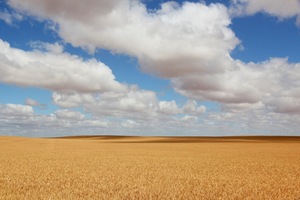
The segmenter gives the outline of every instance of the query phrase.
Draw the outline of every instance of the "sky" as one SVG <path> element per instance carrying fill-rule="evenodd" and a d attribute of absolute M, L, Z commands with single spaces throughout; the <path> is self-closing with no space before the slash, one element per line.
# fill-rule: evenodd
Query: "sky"
<path fill-rule="evenodd" d="M 0 135 L 9 135 L 33 137 L 43 137 L 76 135 L 208 136 L 237 135 L 300 135 L 300 2 L 296 0 L 227 0 L 175 1 L 153 0 L 103 0 L 75 1 L 63 0 L 59 1 L 45 0 L 0 0 Z"/>

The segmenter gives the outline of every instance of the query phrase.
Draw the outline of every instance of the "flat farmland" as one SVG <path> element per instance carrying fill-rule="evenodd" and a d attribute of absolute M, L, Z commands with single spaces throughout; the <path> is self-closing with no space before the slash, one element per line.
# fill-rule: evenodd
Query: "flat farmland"
<path fill-rule="evenodd" d="M 103 136 L 52 138 L 33 138 L 7 137 L 1 136 L 0 141 L 0 199 L 273 199 L 300 199 L 300 137 L 233 137 L 215 138 L 193 137 L 121 137 Z"/>

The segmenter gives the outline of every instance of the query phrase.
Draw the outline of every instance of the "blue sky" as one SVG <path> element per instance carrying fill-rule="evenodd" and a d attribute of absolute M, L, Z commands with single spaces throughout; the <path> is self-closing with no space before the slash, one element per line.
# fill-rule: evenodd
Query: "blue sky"
<path fill-rule="evenodd" d="M 71 4 L 67 1 L 54 2 L 50 0 L 41 1 L 37 3 L 33 0 L 9 0 L 0 2 L 0 135 L 45 136 L 106 134 L 148 135 L 299 135 L 300 113 L 300 3 L 296 0 L 292 0 L 287 3 L 281 0 L 271 1 L 245 0 L 223 1 L 197 1 L 125 0 L 101 1 L 83 5 L 76 1 Z"/>

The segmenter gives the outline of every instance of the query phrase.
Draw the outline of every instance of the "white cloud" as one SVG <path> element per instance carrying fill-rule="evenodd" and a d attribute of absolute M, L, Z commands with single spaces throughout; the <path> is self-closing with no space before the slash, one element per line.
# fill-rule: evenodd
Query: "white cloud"
<path fill-rule="evenodd" d="M 52 95 L 52 99 L 55 104 L 63 108 L 70 108 L 79 107 L 81 104 L 86 103 L 92 103 L 94 102 L 94 98 L 92 94 L 81 94 L 74 92 L 54 92 Z"/>
<path fill-rule="evenodd" d="M 58 110 L 53 113 L 55 114 L 57 118 L 61 119 L 76 120 L 82 120 L 86 117 L 84 115 L 79 112 L 75 111 L 70 111 L 72 110 L 63 109 L 65 110 Z"/>
<path fill-rule="evenodd" d="M 175 115 L 180 113 L 180 110 L 177 105 L 175 101 L 173 100 L 169 102 L 165 101 L 160 101 L 158 105 L 159 111 L 160 112 L 164 114 L 173 115 Z"/>
<path fill-rule="evenodd" d="M 275 16 L 281 19 L 284 19 L 293 17 L 298 16 L 299 19 L 300 11 L 300 4 L 299 0 L 290 0 L 286 1 L 282 0 L 233 0 L 232 3 L 231 12 L 233 16 L 240 15 L 251 15 L 255 14 L 259 12 L 263 12 L 273 16 Z"/>
<path fill-rule="evenodd" d="M 222 105 L 222 111 L 224 111 L 230 113 L 234 113 L 245 112 L 253 110 L 265 110 L 266 108 L 266 106 L 261 102 L 259 102 L 254 104 L 250 103 L 246 103 L 234 104 L 226 104 Z"/>
<path fill-rule="evenodd" d="M 298 100 L 300 96 L 300 89 L 299 91 L 300 83 L 300 63 L 288 63 L 288 59 L 282 59 L 274 58 L 262 63 L 256 64 L 250 64 L 249 68 L 250 67 L 256 67 L 256 70 L 261 74 L 257 78 L 253 84 L 260 90 L 261 96 L 260 98 L 263 103 L 273 111 L 277 112 L 290 113 L 299 113 L 299 107 Z"/>
<path fill-rule="evenodd" d="M 196 123 L 198 119 L 196 116 L 185 115 L 185 116 L 180 119 L 184 122 L 191 123 Z"/>
<path fill-rule="evenodd" d="M 161 3 L 161 9 L 149 12 L 141 2 L 135 1 L 106 1 L 96 2 L 78 7 L 74 5 L 69 5 L 67 1 L 60 2 L 27 0 L 28 1 L 10 0 L 9 4 L 20 11 L 44 18 L 51 19 L 59 25 L 58 33 L 67 41 L 74 45 L 92 49 L 99 48 L 105 48 L 116 52 L 128 54 L 137 57 L 142 69 L 147 72 L 166 78 L 170 78 L 174 88 L 177 92 L 193 99 L 202 100 L 210 100 L 226 104 L 256 104 L 260 102 L 266 103 L 266 94 L 282 92 L 279 80 L 283 78 L 281 74 L 276 74 L 276 70 L 272 69 L 266 65 L 276 66 L 275 58 L 263 63 L 245 63 L 231 58 L 230 53 L 237 45 L 239 41 L 229 27 L 231 21 L 227 7 L 220 4 L 213 4 L 207 5 L 200 3 L 194 3 L 186 2 L 181 6 L 173 2 Z M 243 0 L 232 2 L 235 7 L 243 8 L 249 14 L 262 11 L 276 14 L 281 17 L 288 17 L 297 15 L 299 9 L 297 1 L 290 1 L 286 7 L 279 6 L 279 1 L 250 1 Z M 85 17 L 78 17 L 77 13 L 91 9 Z M 287 88 L 295 84 L 294 80 L 287 79 Z M 298 74 L 298 64 L 289 70 L 293 70 L 292 74 Z M 106 12 L 99 12 L 91 7 L 101 7 Z M 282 71 L 287 70 L 283 66 Z M 273 81 L 275 85 L 270 85 Z"/>
<path fill-rule="evenodd" d="M 31 47 L 36 50 L 47 52 L 53 53 L 56 54 L 62 54 L 64 50 L 64 49 L 63 45 L 62 45 L 57 42 L 53 44 L 49 43 L 47 43 L 39 41 L 33 41 L 29 42 L 30 47 Z"/>
<path fill-rule="evenodd" d="M 146 8 L 142 3 L 135 1 L 115 1 L 108 3 L 108 1 L 92 2 L 94 7 L 100 6 L 107 11 L 101 13 L 92 8 L 86 17 L 78 17 L 77 9 L 73 5 L 69 5 L 67 1 L 60 1 L 59 4 L 51 1 L 41 1 L 29 0 L 25 1 L 11 0 L 9 4 L 21 11 L 45 18 L 50 19 L 59 24 L 58 32 L 65 41 L 69 42 L 75 46 L 80 46 L 91 49 L 100 48 L 105 48 L 116 52 L 128 54 L 137 57 L 142 69 L 147 72 L 155 74 L 165 78 L 171 78 L 175 89 L 182 94 L 189 96 L 189 87 L 197 86 L 196 93 L 201 93 L 196 95 L 197 99 L 206 99 L 224 102 L 239 101 L 237 96 L 250 92 L 236 91 L 230 91 L 229 96 L 224 88 L 215 88 L 223 85 L 218 80 L 215 85 L 211 79 L 211 77 L 218 79 L 219 75 L 225 81 L 227 81 L 223 74 L 236 69 L 236 64 L 229 54 L 236 46 L 239 42 L 232 30 L 228 27 L 231 22 L 226 7 L 220 4 L 210 4 L 209 6 L 199 3 L 195 3 L 185 2 L 181 7 L 177 4 L 169 2 L 162 4 L 159 10 L 148 12 Z M 202 98 L 202 91 L 200 87 L 208 87 L 212 88 L 211 93 Z M 84 5 L 81 8 L 82 11 L 88 10 L 92 4 Z M 250 100 L 246 99 L 245 101 L 254 101 L 250 95 Z M 190 85 L 192 79 L 196 80 Z"/>
<path fill-rule="evenodd" d="M 296 114 L 300 114 L 300 105 L 299 98 L 295 98 L 287 96 L 282 96 L 284 97 L 280 97 L 277 99 L 273 98 L 272 100 L 268 102 L 268 105 L 273 111 L 281 113 Z"/>
<path fill-rule="evenodd" d="M 32 107 L 28 106 L 13 104 L 0 105 L 0 127 L 1 125 L 0 134 L 26 135 L 35 136 L 41 136 L 41 132 L 45 136 L 79 135 L 103 134 L 148 135 L 226 135 L 244 134 L 285 135 L 295 134 L 299 130 L 300 115 L 292 115 L 280 113 L 270 113 L 263 109 L 259 110 L 255 109 L 250 109 L 243 112 L 235 112 L 231 110 L 224 110 L 222 113 L 218 112 L 210 112 L 205 116 L 195 116 L 186 114 L 177 118 L 166 118 L 155 120 L 146 120 L 147 124 L 139 119 L 121 118 L 108 118 L 98 117 L 86 118 L 79 112 L 68 110 L 57 110 L 54 114 L 42 115 L 34 113 Z"/>
<path fill-rule="evenodd" d="M 0 103 L 0 115 L 7 116 L 12 116 L 27 117 L 32 116 L 34 115 L 34 111 L 32 107 L 31 106 L 15 104 L 9 104 L 1 105 Z"/>
<path fill-rule="evenodd" d="M 223 104 L 227 107 L 233 107 L 243 109 L 246 107 L 250 107 L 260 109 L 262 104 L 266 106 L 270 111 L 281 112 L 285 110 L 289 113 L 297 112 L 298 108 L 299 89 L 300 85 L 300 63 L 289 63 L 287 59 L 279 58 L 273 58 L 267 61 L 259 63 L 243 63 L 240 61 L 236 61 L 238 68 L 235 70 L 228 71 L 222 74 L 197 76 L 198 77 L 185 77 L 187 80 L 177 80 L 173 81 L 173 85 L 178 92 L 184 95 L 194 99 L 212 100 Z M 286 101 L 294 105 L 289 107 L 289 109 L 283 109 L 282 104 Z M 295 111 L 287 111 L 293 109 Z"/>
<path fill-rule="evenodd" d="M 44 45 L 48 48 L 52 48 L 55 52 L 52 51 L 48 52 L 42 52 L 38 50 L 29 51 L 25 51 L 11 47 L 7 42 L 0 40 L 0 59 L 1 63 L 0 74 L 0 81 L 5 83 L 18 85 L 21 86 L 35 86 L 57 91 L 71 91 L 88 92 L 97 91 L 99 92 L 115 90 L 124 90 L 123 86 L 118 82 L 115 79 L 110 68 L 94 59 L 86 60 L 70 54 L 60 52 L 55 48 L 53 49 L 50 44 Z"/>
<path fill-rule="evenodd" d="M 125 128 L 134 128 L 138 127 L 138 123 L 132 120 L 127 120 L 121 123 L 121 125 Z"/>
<path fill-rule="evenodd" d="M 220 4 L 212 4 L 208 6 L 200 3 L 195 3 L 185 2 L 181 8 L 176 4 L 169 2 L 162 4 L 162 9 L 152 12 L 148 12 L 145 6 L 141 3 L 137 1 L 110 1 L 92 2 L 88 4 L 81 5 L 80 9 L 64 0 L 59 2 L 27 0 L 28 1 L 10 0 L 9 4 L 18 9 L 34 15 L 45 18 L 50 18 L 59 24 L 59 34 L 65 41 L 69 42 L 75 46 L 81 46 L 92 50 L 96 48 L 105 48 L 116 52 L 128 54 L 137 57 L 142 67 L 145 71 L 165 77 L 178 77 L 186 74 L 203 73 L 217 73 L 231 67 L 231 63 L 228 59 L 228 52 L 235 48 L 238 41 L 231 29 L 228 26 L 230 22 L 226 7 Z M 84 14 L 84 17 L 78 17 L 80 13 L 88 10 L 88 14 Z M 101 12 L 93 7 L 102 8 L 106 12 Z"/>
<path fill-rule="evenodd" d="M 257 103 L 260 99 L 260 86 L 256 87 L 255 88 L 258 74 L 255 70 L 246 67 L 246 65 L 240 66 L 236 62 L 235 65 L 238 66 L 236 70 L 229 70 L 225 72 L 217 74 L 208 74 L 193 75 L 175 79 L 171 80 L 176 91 L 183 95 L 193 99 L 214 101 L 226 104 L 229 103 Z"/>
<path fill-rule="evenodd" d="M 94 135 L 98 131 L 102 131 L 107 128 L 109 123 L 105 120 L 101 119 L 86 119 L 83 114 L 75 111 L 65 110 L 58 110 L 53 114 L 44 115 L 36 114 L 31 106 L 15 104 L 0 104 L 0 134 L 3 135 L 9 134 L 13 135 L 32 136 L 57 136 L 79 134 L 88 134 L 92 130 Z"/>
<path fill-rule="evenodd" d="M 36 50 L 28 52 L 13 48 L 4 42 L 0 42 L 0 78 L 2 82 L 24 86 L 36 86 L 53 90 L 53 102 L 63 108 L 83 107 L 84 111 L 98 119 L 104 116 L 114 120 L 99 123 L 108 126 L 118 125 L 122 127 L 158 128 L 162 131 L 180 131 L 180 127 L 187 121 L 192 123 L 199 122 L 193 126 L 195 133 L 200 129 L 210 132 L 226 131 L 230 132 L 252 130 L 257 133 L 264 130 L 268 133 L 285 130 L 295 131 L 299 122 L 299 113 L 300 63 L 290 63 L 285 58 L 273 58 L 261 63 L 246 63 L 233 59 L 230 55 L 231 51 L 237 47 L 239 40 L 230 28 L 232 13 L 239 15 L 249 15 L 259 12 L 264 12 L 283 19 L 295 16 L 299 19 L 299 8 L 298 1 L 292 0 L 282 6 L 281 1 L 235 0 L 230 11 L 223 5 L 184 2 L 181 6 L 173 2 L 168 2 L 161 5 L 161 9 L 150 11 L 139 1 L 134 0 L 92 1 L 84 4 L 80 0 L 71 3 L 67 0 L 58 1 L 44 0 L 8 0 L 9 4 L 23 14 L 36 16 L 40 19 L 52 20 L 64 41 L 91 51 L 102 48 L 136 57 L 143 71 L 171 80 L 172 85 L 177 92 L 192 99 L 180 108 L 175 101 L 159 101 L 154 92 L 140 89 L 136 87 L 123 85 L 117 82 L 110 69 L 99 61 L 82 59 L 63 52 L 62 46 L 58 44 L 53 45 L 40 43 L 34 44 Z M 207 110 L 204 106 L 198 106 L 195 100 L 215 101 L 221 104 L 222 113 L 208 113 L 208 119 L 201 119 L 201 114 Z M 148 123 L 139 123 L 140 119 Z"/>
<path fill-rule="evenodd" d="M 89 94 L 71 93 L 61 93 L 57 92 L 53 93 L 52 98 L 54 103 L 63 108 L 83 107 L 86 112 L 90 113 L 94 116 L 111 116 L 119 118 L 124 118 L 144 120 L 157 120 L 163 118 L 177 117 L 175 116 L 183 113 L 188 114 L 195 114 L 199 115 L 205 112 L 206 109 L 205 106 L 199 106 L 195 103 L 192 108 L 186 110 L 186 105 L 180 108 L 175 101 L 159 101 L 156 94 L 152 91 L 147 90 L 143 90 L 135 86 L 128 86 L 126 91 L 122 92 L 110 92 Z"/>
<path fill-rule="evenodd" d="M 54 45 L 38 42 L 30 44 L 35 48 L 33 51 L 25 51 L 10 47 L 8 43 L 0 41 L 3 48 L 0 51 L 2 51 L 1 58 L 3 62 L 2 64 L 0 80 L 5 83 L 16 84 L 22 86 L 31 86 L 42 87 L 53 90 L 52 99 L 54 103 L 62 108 L 68 108 L 81 107 L 95 118 L 106 118 L 112 117 L 120 122 L 122 126 L 129 126 L 133 127 L 133 123 L 128 123 L 137 120 L 150 120 L 154 122 L 161 119 L 170 120 L 177 118 L 177 115 L 185 112 L 183 108 L 179 108 L 175 101 L 159 101 L 155 92 L 141 89 L 136 86 L 130 86 L 122 84 L 114 80 L 114 76 L 109 68 L 100 62 L 93 60 L 85 61 L 81 58 L 62 52 L 59 43 Z M 37 116 L 35 115 L 28 119 L 28 124 L 35 125 L 36 121 L 45 120 L 45 124 L 55 125 L 59 127 L 71 127 L 76 120 L 84 121 L 91 126 L 99 126 L 103 127 L 107 126 L 107 122 L 99 121 L 85 120 L 83 114 L 70 110 L 64 109 L 55 111 L 51 116 Z M 32 99 L 27 98 L 25 102 L 32 110 L 32 106 L 39 107 L 44 105 Z M 100 88 L 94 89 L 97 84 L 101 84 L 107 87 L 104 89 Z M 197 112 L 206 108 L 201 106 L 192 112 Z M 85 79 L 86 83 L 79 78 L 84 75 L 86 75 Z M 111 82 L 112 87 L 108 87 L 106 83 Z M 52 51 L 53 47 L 58 47 Z"/>
<path fill-rule="evenodd" d="M 94 95 L 94 101 L 89 103 L 84 100 L 84 106 L 87 112 L 92 113 L 97 116 L 115 116 L 120 117 L 143 118 L 151 118 L 156 113 L 153 113 L 154 107 L 157 102 L 157 98 L 155 93 L 151 91 L 143 90 L 136 88 L 128 88 L 126 92 L 122 93 L 109 92 L 101 95 L 98 94 Z"/>
<path fill-rule="evenodd" d="M 183 112 L 191 115 L 198 115 L 202 114 L 206 112 L 206 107 L 202 105 L 200 106 L 198 106 L 196 101 L 192 100 L 189 101 L 185 104 L 183 108 Z"/>

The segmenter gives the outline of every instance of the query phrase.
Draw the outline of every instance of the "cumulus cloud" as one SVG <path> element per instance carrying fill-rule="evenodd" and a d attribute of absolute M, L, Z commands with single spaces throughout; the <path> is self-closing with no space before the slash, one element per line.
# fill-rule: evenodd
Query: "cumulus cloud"
<path fill-rule="evenodd" d="M 194 100 L 189 100 L 183 107 L 183 112 L 191 115 L 198 115 L 202 114 L 206 112 L 206 107 L 202 105 L 200 106 L 198 106 L 197 102 Z"/>
<path fill-rule="evenodd" d="M 180 111 L 175 101 L 173 100 L 169 102 L 167 101 L 160 101 L 158 105 L 159 111 L 160 112 L 164 114 L 175 115 L 180 113 Z"/>
<path fill-rule="evenodd" d="M 121 123 L 121 125 L 125 128 L 137 128 L 138 127 L 138 123 L 135 121 L 131 120 L 127 120 Z"/>
<path fill-rule="evenodd" d="M 233 16 L 246 15 L 252 15 L 261 12 L 283 19 L 294 17 L 296 16 L 297 18 L 297 22 L 296 20 L 297 25 L 300 25 L 298 20 L 300 16 L 300 4 L 299 0 L 290 0 L 286 1 L 280 0 L 233 0 L 232 3 L 231 12 Z"/>
<path fill-rule="evenodd" d="M 53 102 L 57 105 L 63 108 L 73 108 L 82 106 L 86 112 L 90 113 L 94 116 L 111 116 L 115 117 L 135 119 L 144 120 L 157 120 L 163 118 L 175 117 L 179 114 L 190 114 L 201 115 L 206 111 L 206 107 L 202 105 L 198 106 L 194 100 L 191 106 L 189 102 L 182 107 L 178 106 L 174 100 L 170 101 L 160 101 L 157 96 L 155 92 L 147 90 L 143 90 L 135 86 L 128 86 L 126 92 L 111 92 L 88 94 L 82 94 L 74 92 L 72 93 L 61 93 L 57 92 L 53 93 L 52 98 Z"/>
<path fill-rule="evenodd" d="M 277 112 L 288 113 L 299 113 L 299 107 L 298 100 L 300 95 L 299 91 L 300 84 L 299 80 L 300 76 L 300 63 L 289 63 L 287 59 L 274 58 L 264 62 L 257 64 L 249 64 L 249 67 L 255 67 L 258 75 L 253 83 L 260 90 L 261 96 L 260 95 L 261 102 L 273 111 Z"/>
<path fill-rule="evenodd" d="M 5 134 L 34 136 L 38 136 L 40 137 L 42 133 L 44 137 L 45 136 L 57 136 L 79 134 L 94 134 L 107 128 L 109 123 L 106 120 L 93 118 L 94 119 L 86 119 L 84 115 L 78 112 L 64 109 L 65 110 L 57 110 L 52 114 L 44 115 L 36 114 L 31 106 L 26 105 L 14 104 L 0 104 L 0 134 Z"/>
<path fill-rule="evenodd" d="M 86 117 L 84 115 L 79 112 L 65 109 L 63 110 L 59 110 L 55 111 L 55 113 L 53 114 L 55 114 L 57 118 L 62 119 L 77 120 L 82 120 Z"/>
<path fill-rule="evenodd" d="M 175 91 L 191 99 L 181 107 L 174 101 L 159 101 L 154 92 L 118 83 L 108 67 L 96 60 L 85 60 L 63 52 L 63 47 L 59 44 L 32 43 L 33 51 L 23 51 L 10 47 L 7 43 L 0 41 L 0 58 L 1 62 L 0 77 L 1 82 L 20 85 L 43 87 L 54 91 L 52 98 L 54 103 L 64 109 L 83 106 L 84 111 L 97 118 L 108 116 L 115 120 L 125 119 L 117 125 L 124 127 L 144 127 L 138 120 L 148 120 L 147 127 L 160 127 L 162 131 L 170 131 L 174 124 L 201 122 L 194 126 L 196 132 L 202 127 L 209 132 L 213 129 L 213 125 L 225 131 L 233 131 L 234 126 L 238 130 L 262 126 L 284 127 L 299 123 L 299 117 L 295 116 L 299 111 L 300 63 L 289 63 L 288 58 L 273 58 L 261 63 L 246 63 L 232 58 L 230 54 L 240 42 L 230 27 L 231 17 L 238 15 L 249 15 L 259 12 L 264 12 L 283 19 L 296 16 L 299 20 L 299 2 L 295 0 L 287 1 L 283 7 L 280 1 L 234 0 L 230 10 L 223 5 L 185 2 L 181 6 L 175 2 L 168 2 L 161 4 L 161 8 L 149 11 L 144 4 L 137 0 L 90 1 L 89 3 L 63 1 L 8 0 L 8 4 L 22 14 L 34 16 L 40 19 L 50 20 L 57 26 L 56 30 L 63 40 L 75 46 L 79 46 L 92 52 L 100 47 L 116 53 L 121 53 L 136 57 L 142 70 L 170 80 Z M 198 119 L 207 109 L 203 106 L 199 106 L 195 100 L 213 101 L 221 104 L 223 113 L 209 113 L 207 119 Z M 158 123 L 160 119 L 164 119 L 165 124 Z M 63 110 L 65 116 L 70 111 Z M 285 121 L 280 121 L 281 115 Z"/>
<path fill-rule="evenodd" d="M 210 75 L 205 74 L 196 76 L 189 76 L 171 80 L 176 91 L 183 95 L 184 95 L 193 99 L 204 100 L 210 100 L 226 104 L 229 103 L 255 103 L 259 101 L 261 96 L 260 92 L 260 86 L 256 87 L 251 83 L 256 82 L 256 78 L 257 74 L 253 69 L 249 69 L 246 65 L 239 66 L 235 63 L 238 68 L 234 70 L 230 70 L 223 73 Z"/>
<path fill-rule="evenodd" d="M 31 106 L 15 104 L 9 104 L 1 105 L 0 103 L 0 115 L 15 116 L 27 117 L 32 116 L 34 115 L 34 111 L 32 107 Z"/>
<path fill-rule="evenodd" d="M 103 48 L 120 53 L 125 53 L 137 57 L 143 70 L 165 77 L 176 77 L 188 74 L 199 73 L 203 72 L 210 73 L 217 73 L 227 68 L 231 68 L 231 64 L 228 58 L 228 52 L 235 48 L 236 44 L 239 42 L 232 31 L 228 26 L 230 22 L 226 7 L 220 4 L 212 4 L 208 6 L 200 3 L 195 3 L 185 2 L 181 7 L 173 2 L 168 2 L 161 5 L 161 9 L 150 12 L 146 9 L 145 5 L 137 1 L 104 1 L 81 5 L 79 11 L 67 1 L 59 1 L 61 2 L 26 0 L 28 1 L 10 0 L 9 4 L 19 10 L 37 16 L 52 20 L 59 24 L 59 34 L 65 41 L 69 42 L 75 46 L 79 46 L 90 49 Z M 88 10 L 88 14 L 83 17 L 79 17 L 79 12 L 83 12 Z M 105 10 L 105 12 L 100 12 L 96 9 L 90 9 L 91 6 Z"/>
<path fill-rule="evenodd" d="M 120 118 L 106 118 L 94 116 L 87 118 L 81 113 L 73 110 L 65 109 L 58 110 L 51 114 L 43 115 L 34 113 L 33 108 L 30 106 L 14 104 L 0 104 L 0 127 L 1 125 L 0 134 L 26 135 L 35 136 L 41 136 L 41 132 L 45 136 L 79 135 L 106 134 L 139 134 L 143 133 L 148 134 L 174 134 L 176 131 L 181 130 L 182 125 L 187 125 L 186 122 L 190 123 L 196 117 L 187 117 L 182 120 L 179 118 L 164 118 L 164 120 L 156 119 L 148 120 L 147 124 L 139 119 L 133 119 L 124 117 Z M 145 130 L 149 130 L 146 133 Z M 188 132 L 182 132 L 183 134 Z"/>
<path fill-rule="evenodd" d="M 238 60 L 235 61 L 236 68 L 219 74 L 206 74 L 195 76 L 189 76 L 172 80 L 173 86 L 177 92 L 192 99 L 205 100 L 210 100 L 221 103 L 226 107 L 229 107 L 243 110 L 247 108 L 261 108 L 262 106 L 266 109 L 272 112 L 295 113 L 299 113 L 299 107 L 298 103 L 300 82 L 299 83 L 300 73 L 300 63 L 289 63 L 287 58 L 270 58 L 269 60 L 259 63 L 245 63 Z"/>
<path fill-rule="evenodd" d="M 123 86 L 118 82 L 116 81 L 111 69 L 102 63 L 94 59 L 84 60 L 82 58 L 59 51 L 48 43 L 43 46 L 53 50 L 45 53 L 39 50 L 27 51 L 11 47 L 7 42 L 0 40 L 0 59 L 1 63 L 0 74 L 0 81 L 5 83 L 18 85 L 21 86 L 32 86 L 44 88 L 56 91 L 68 91 L 91 92 L 98 91 L 100 92 L 114 90 L 122 90 Z"/>
<path fill-rule="evenodd" d="M 196 123 L 198 119 L 196 116 L 185 115 L 185 116 L 181 118 L 182 121 L 188 123 Z"/>
<path fill-rule="evenodd" d="M 94 98 L 92 94 L 80 94 L 76 92 L 54 92 L 52 95 L 52 99 L 55 104 L 63 108 L 70 108 L 79 107 L 81 104 L 86 103 L 92 103 L 94 102 Z"/>
<path fill-rule="evenodd" d="M 53 44 L 49 43 L 47 43 L 39 41 L 31 41 L 30 43 L 29 41 L 29 46 L 34 49 L 37 50 L 44 52 L 48 52 L 56 54 L 60 54 L 63 53 L 64 49 L 63 45 L 61 45 L 61 44 L 57 42 Z"/>
<path fill-rule="evenodd" d="M 149 11 L 143 3 L 134 0 L 93 2 L 79 6 L 71 4 L 66 0 L 55 2 L 48 0 L 44 1 L 28 0 L 24 1 L 16 0 L 8 0 L 9 4 L 20 12 L 46 19 L 52 20 L 59 25 L 58 32 L 63 39 L 71 44 L 92 50 L 99 48 L 104 48 L 119 53 L 123 53 L 137 57 L 141 67 L 145 71 L 171 80 L 172 85 L 177 92 L 192 99 L 214 101 L 223 104 L 257 104 L 261 102 L 267 105 L 270 103 L 273 111 L 278 110 L 272 100 L 288 90 L 299 86 L 297 79 L 299 72 L 299 64 L 289 64 L 287 60 L 278 58 L 271 59 L 262 63 L 244 63 L 231 57 L 230 52 L 239 45 L 239 40 L 229 26 L 231 22 L 230 12 L 239 11 L 249 14 L 263 11 L 284 18 L 297 15 L 299 8 L 299 2 L 295 0 L 289 1 L 283 9 L 279 1 L 258 1 L 236 0 L 232 2 L 231 10 L 220 4 L 209 4 L 185 2 L 181 5 L 174 2 L 162 3 L 160 9 Z M 143 103 L 134 102 L 130 109 L 146 108 Z M 161 109 L 168 110 L 172 106 L 170 102 L 166 105 L 160 101 Z M 122 106 L 130 107 L 128 102 L 123 98 Z M 78 13 L 88 11 L 88 14 L 78 18 Z M 295 91 L 288 94 L 294 99 Z M 96 8 L 103 9 L 100 13 Z M 172 111 L 177 112 L 173 105 Z"/>
<path fill-rule="evenodd" d="M 179 107 L 175 101 L 159 101 L 155 92 L 141 89 L 136 86 L 130 86 L 117 82 L 110 69 L 99 61 L 93 60 L 86 61 L 79 57 L 72 55 L 63 52 L 63 48 L 59 43 L 52 44 L 37 42 L 33 42 L 29 45 L 35 49 L 31 51 L 26 51 L 10 47 L 8 43 L 0 40 L 1 49 L 2 53 L 0 57 L 2 61 L 0 78 L 1 82 L 25 86 L 32 86 L 45 88 L 53 90 L 52 101 L 57 105 L 65 109 L 55 111 L 52 117 L 48 117 L 47 120 L 54 119 L 65 126 L 71 126 L 71 120 L 84 120 L 84 115 L 67 109 L 71 108 L 82 107 L 86 112 L 91 114 L 96 117 L 110 116 L 121 119 L 128 124 L 128 120 L 137 119 L 144 119 L 158 120 L 162 118 L 167 119 L 186 112 L 184 109 Z M 31 107 L 43 107 L 43 105 L 37 101 L 27 97 L 25 104 Z M 206 107 L 194 105 L 194 111 L 187 110 L 188 113 L 193 112 L 200 114 L 199 109 L 203 112 Z M 94 124 L 94 122 L 89 121 L 89 124 Z"/>
<path fill-rule="evenodd" d="M 96 116 L 131 116 L 137 118 L 143 116 L 148 116 L 149 112 L 157 101 L 157 98 L 155 93 L 151 91 L 142 90 L 135 88 L 127 88 L 126 92 L 106 92 L 101 94 L 97 93 L 91 94 L 82 94 L 74 92 L 72 93 L 64 93 L 54 92 L 52 98 L 54 103 L 58 105 L 63 108 L 69 108 L 83 106 L 87 112 L 91 113 Z"/>
<path fill-rule="evenodd" d="M 265 109 L 250 109 L 244 110 L 241 113 L 240 110 L 225 110 L 222 112 L 209 113 L 207 118 L 205 120 L 205 124 L 213 126 L 218 128 L 221 135 L 223 130 L 226 132 L 230 132 L 233 134 L 245 134 L 254 135 L 252 134 L 261 135 L 289 135 L 298 134 L 298 129 L 297 127 L 300 122 L 300 115 L 292 115 L 287 113 L 269 112 Z"/>
<path fill-rule="evenodd" d="M 100 116 L 98 117 L 85 118 L 84 115 L 76 111 L 65 109 L 56 111 L 52 114 L 42 115 L 34 113 L 32 107 L 24 105 L 12 104 L 0 104 L 0 134 L 26 135 L 35 136 L 41 136 L 41 132 L 45 136 L 80 135 L 103 134 L 134 134 L 165 135 L 222 135 L 249 134 L 280 135 L 284 134 L 288 135 L 293 134 L 299 129 L 298 125 L 300 121 L 300 116 L 280 113 L 274 113 L 268 112 L 264 109 L 250 109 L 243 112 L 236 112 L 227 109 L 222 112 L 209 112 L 206 116 L 202 115 L 198 116 L 185 114 L 176 118 L 166 118 L 155 120 L 147 120 L 147 123 L 137 119 L 121 118 L 123 119 L 112 118 L 109 120 Z"/>
<path fill-rule="evenodd" d="M 145 5 L 137 1 L 114 1 L 106 4 L 109 1 L 93 2 L 95 7 L 107 8 L 105 12 L 99 12 L 92 8 L 85 17 L 78 17 L 76 9 L 69 5 L 67 1 L 59 2 L 59 6 L 54 1 L 39 1 L 29 0 L 25 1 L 11 0 L 9 4 L 20 11 L 29 14 L 47 19 L 50 19 L 59 24 L 58 32 L 63 39 L 73 45 L 91 49 L 100 48 L 105 48 L 118 53 L 125 53 L 137 57 L 142 69 L 147 72 L 155 74 L 162 77 L 171 79 L 176 89 L 186 91 L 185 87 L 190 87 L 189 81 L 193 78 L 203 82 L 195 85 L 199 87 L 218 87 L 219 82 L 215 85 L 209 81 L 203 80 L 204 76 L 209 80 L 212 75 L 221 74 L 229 70 L 233 70 L 237 67 L 234 61 L 229 55 L 230 51 L 234 49 L 239 42 L 230 28 L 230 18 L 226 7 L 220 4 L 215 4 L 205 5 L 201 3 L 194 3 L 186 2 L 181 6 L 173 2 L 169 2 L 162 4 L 160 9 L 151 12 L 146 9 Z M 90 9 L 91 4 L 87 5 L 82 5 L 82 11 Z M 233 97 L 224 97 L 226 101 L 231 101 L 230 98 L 235 98 L 237 94 L 232 94 Z"/>

